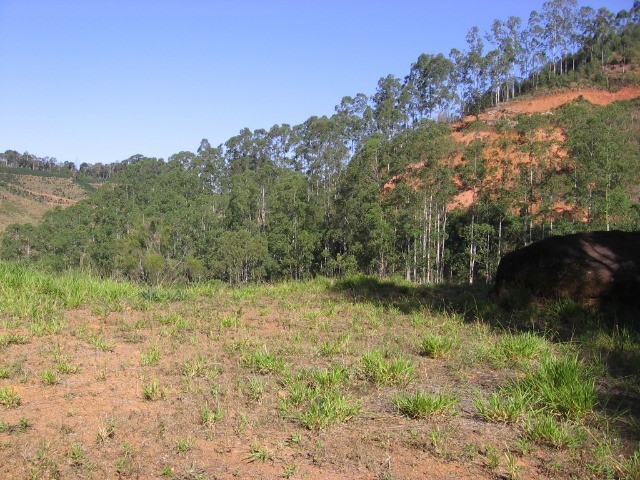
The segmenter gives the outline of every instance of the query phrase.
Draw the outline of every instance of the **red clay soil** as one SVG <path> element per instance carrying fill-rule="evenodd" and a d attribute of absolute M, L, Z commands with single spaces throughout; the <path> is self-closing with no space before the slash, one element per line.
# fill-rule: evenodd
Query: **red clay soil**
<path fill-rule="evenodd" d="M 551 94 L 515 100 L 510 102 L 506 102 L 496 107 L 490 109 L 481 114 L 479 118 L 482 120 L 488 120 L 505 115 L 510 116 L 519 114 L 523 114 L 541 113 L 550 111 L 576 99 L 581 96 L 590 103 L 597 105 L 606 105 L 615 101 L 626 100 L 630 100 L 640 96 L 640 86 L 626 86 L 615 92 L 605 90 L 589 88 L 582 88 L 573 90 L 556 92 Z M 465 120 L 468 118 L 472 119 L 475 117 L 466 117 Z"/>
<path fill-rule="evenodd" d="M 606 105 L 615 101 L 626 100 L 640 97 L 640 86 L 626 86 L 615 92 L 591 88 L 583 88 L 514 100 L 489 109 L 477 116 L 466 116 L 462 121 L 452 125 L 453 129 L 452 136 L 457 142 L 466 145 L 477 139 L 487 142 L 489 146 L 484 151 L 484 156 L 487 162 L 487 171 L 495 171 L 493 177 L 488 176 L 482 187 L 488 187 L 502 181 L 502 175 L 517 175 L 519 167 L 523 164 L 532 161 L 526 153 L 517 148 L 524 140 L 515 133 L 509 133 L 509 142 L 497 142 L 505 137 L 505 133 L 499 133 L 491 129 L 476 131 L 464 130 L 474 120 L 490 121 L 502 118 L 509 118 L 521 114 L 546 113 L 582 96 L 585 100 L 597 105 Z M 563 159 L 569 155 L 564 146 L 567 134 L 560 128 L 551 128 L 542 128 L 537 131 L 535 140 L 551 142 L 545 163 L 559 168 Z M 394 176 L 383 186 L 382 195 L 394 188 L 398 182 L 404 181 L 415 188 L 420 186 L 412 177 L 413 173 L 424 164 L 420 162 L 408 165 L 403 173 Z M 472 204 L 476 196 L 473 190 L 464 186 L 459 178 L 454 179 L 460 191 L 448 206 L 449 210 L 457 208 L 465 208 Z M 556 216 L 573 209 L 565 204 L 558 204 L 553 209 Z M 463 163 L 463 152 L 461 151 L 450 160 L 454 166 Z M 539 159 L 532 159 L 536 165 Z"/>

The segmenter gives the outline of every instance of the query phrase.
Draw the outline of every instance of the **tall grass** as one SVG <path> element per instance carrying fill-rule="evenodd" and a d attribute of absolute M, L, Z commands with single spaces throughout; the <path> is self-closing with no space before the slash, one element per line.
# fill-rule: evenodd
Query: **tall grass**
<path fill-rule="evenodd" d="M 45 273 L 16 262 L 0 262 L 0 309 L 11 316 L 22 318 L 34 316 L 35 311 L 45 310 L 57 307 L 68 308 L 74 308 L 86 303 L 99 301 L 110 302 L 136 298 L 140 287 L 126 282 L 118 282 L 111 280 L 103 280 L 89 274 L 75 271 L 53 274 Z"/>
<path fill-rule="evenodd" d="M 18 262 L 0 261 L 0 311 L 12 319 L 30 319 L 35 323 L 34 330 L 46 332 L 48 324 L 56 322 L 59 310 L 63 308 L 74 308 L 84 305 L 106 304 L 114 308 L 122 304 L 138 305 L 142 302 L 181 300 L 189 296 L 201 293 L 202 289 L 181 289 L 174 287 L 147 287 L 124 281 L 117 281 L 110 279 L 102 279 L 89 273 L 78 271 L 70 271 L 58 273 L 47 273 Z"/>

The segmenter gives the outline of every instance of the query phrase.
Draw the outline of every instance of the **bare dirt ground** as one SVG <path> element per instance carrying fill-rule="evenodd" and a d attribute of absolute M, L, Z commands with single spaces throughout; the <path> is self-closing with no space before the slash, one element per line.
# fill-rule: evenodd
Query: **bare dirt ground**
<path fill-rule="evenodd" d="M 401 310 L 364 301 L 351 301 L 341 293 L 319 289 L 284 292 L 275 289 L 250 292 L 227 290 L 181 302 L 154 304 L 134 308 L 97 306 L 64 311 L 65 324 L 59 332 L 32 336 L 25 323 L 5 319 L 0 334 L 26 336 L 0 348 L 0 368 L 5 368 L 0 384 L 19 394 L 20 404 L 0 409 L 0 478 L 87 478 L 272 479 L 278 478 L 357 479 L 598 478 L 587 466 L 596 463 L 590 438 L 572 448 L 547 447 L 527 440 L 518 424 L 486 421 L 478 414 L 473 403 L 474 394 L 494 391 L 498 386 L 522 373 L 517 367 L 497 366 L 483 353 L 498 338 L 485 324 L 465 324 L 462 318 L 443 311 Z M 308 428 L 294 413 L 283 413 L 282 404 L 291 398 L 290 379 L 300 372 L 343 365 L 349 376 L 338 388 L 361 407 L 357 415 L 319 430 Z M 454 391 L 460 398 L 454 412 L 413 419 L 399 414 L 391 403 L 394 395 L 403 390 Z M 374 383 L 362 373 L 362 354 L 377 347 L 401 354 L 416 365 L 416 376 L 406 384 Z M 460 341 L 453 354 L 434 359 L 418 355 L 417 340 L 428 331 L 456 336 Z M 272 371 L 252 367 L 246 359 L 255 351 L 269 351 L 285 363 Z M 220 416 L 205 423 L 201 412 L 206 405 Z M 150 396 L 143 393 L 156 379 L 158 388 Z M 155 361 L 149 352 L 158 351 Z"/>
<path fill-rule="evenodd" d="M 640 86 L 626 86 L 618 90 L 613 92 L 606 90 L 587 88 L 576 89 L 567 91 L 562 91 L 506 102 L 497 107 L 491 108 L 479 115 L 480 120 L 489 120 L 505 116 L 513 116 L 519 114 L 541 113 L 548 112 L 582 96 L 586 100 L 595 105 L 607 105 L 615 101 L 626 100 L 630 100 L 640 96 Z M 475 119 L 477 117 L 474 116 L 465 118 L 467 120 Z"/>

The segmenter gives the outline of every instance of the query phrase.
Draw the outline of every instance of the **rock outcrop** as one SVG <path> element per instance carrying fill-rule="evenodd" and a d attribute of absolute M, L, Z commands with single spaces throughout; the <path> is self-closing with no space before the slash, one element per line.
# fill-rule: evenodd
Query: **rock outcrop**
<path fill-rule="evenodd" d="M 514 290 L 528 290 L 534 298 L 567 298 L 599 304 L 619 303 L 629 305 L 640 305 L 640 232 L 604 231 L 592 232 L 550 237 L 509 253 L 501 259 L 496 275 L 496 283 L 491 295 L 499 299 Z"/>

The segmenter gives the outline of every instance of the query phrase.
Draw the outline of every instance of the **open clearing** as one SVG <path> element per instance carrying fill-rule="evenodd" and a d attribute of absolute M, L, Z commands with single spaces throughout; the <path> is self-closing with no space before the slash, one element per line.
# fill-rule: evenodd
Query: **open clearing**
<path fill-rule="evenodd" d="M 203 479 L 260 478 L 387 479 L 462 478 L 639 478 L 640 454 L 634 452 L 640 433 L 637 422 L 639 353 L 637 332 L 603 323 L 604 319 L 569 302 L 502 310 L 487 301 L 484 289 L 452 287 L 430 288 L 380 282 L 363 276 L 342 282 L 323 280 L 230 288 L 221 284 L 165 289 L 103 281 L 84 275 L 47 276 L 14 264 L 0 263 L 0 478 L 158 478 Z"/>

